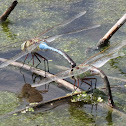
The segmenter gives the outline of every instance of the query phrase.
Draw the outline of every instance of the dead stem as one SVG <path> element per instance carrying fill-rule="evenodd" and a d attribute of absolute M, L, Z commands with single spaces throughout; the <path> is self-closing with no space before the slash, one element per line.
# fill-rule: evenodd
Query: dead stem
<path fill-rule="evenodd" d="M 6 21 L 7 18 L 16 6 L 18 2 L 16 1 L 18 0 L 15 0 L 12 4 L 0 17 L 0 22 L 2 22 Z"/>

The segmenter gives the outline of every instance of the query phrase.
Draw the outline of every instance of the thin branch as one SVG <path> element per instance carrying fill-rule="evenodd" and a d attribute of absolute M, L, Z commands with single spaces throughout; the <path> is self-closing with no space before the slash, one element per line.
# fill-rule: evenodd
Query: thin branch
<path fill-rule="evenodd" d="M 41 69 L 37 69 L 28 65 L 24 64 L 24 65 L 21 63 L 17 62 L 13 62 L 10 64 L 18 67 L 22 67 L 22 68 L 37 74 L 43 76 L 45 76 L 45 71 L 39 70 Z M 72 91 L 74 91 L 76 87 L 73 86 L 73 85 L 66 81 L 62 79 L 59 79 L 54 82 L 59 83 L 61 84 L 66 88 Z M 46 77 L 48 78 L 50 78 L 54 75 L 52 74 L 51 74 L 47 72 L 46 71 Z M 0 61 L 4 62 L 8 59 L 1 58 L 0 57 Z M 77 90 L 77 91 L 81 91 L 78 87 Z"/>
<path fill-rule="evenodd" d="M 96 45 L 98 49 L 108 45 L 109 44 L 109 40 L 118 29 L 126 22 L 126 14 L 124 14 L 117 22 L 105 35 L 101 40 L 100 38 L 100 41 L 96 44 L 98 45 Z"/>
<path fill-rule="evenodd" d="M 16 6 L 18 2 L 16 1 L 18 0 L 15 0 L 12 4 L 0 17 L 0 22 L 2 22 L 6 21 L 7 18 Z"/>

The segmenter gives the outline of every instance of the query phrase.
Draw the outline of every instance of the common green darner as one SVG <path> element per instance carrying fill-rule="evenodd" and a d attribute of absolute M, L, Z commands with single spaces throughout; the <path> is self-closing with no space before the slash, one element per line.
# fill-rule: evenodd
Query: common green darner
<path fill-rule="evenodd" d="M 43 50 L 47 49 L 45 50 L 50 50 L 56 52 L 62 56 L 70 63 L 72 67 L 76 66 L 75 62 L 65 53 L 62 51 L 54 48 L 47 45 L 47 41 L 48 43 L 54 41 L 55 39 L 67 34 L 71 34 L 79 32 L 86 30 L 87 30 L 99 27 L 101 25 L 94 25 L 96 26 L 89 27 L 85 29 L 82 29 L 75 31 L 63 34 L 59 34 L 54 36 L 43 39 L 37 38 L 32 39 L 24 42 L 21 46 L 22 51 L 18 54 L 12 58 L 1 64 L 0 63 L 0 68 L 3 68 L 9 65 L 10 64 L 12 64 L 10 63 L 19 59 L 25 55 L 27 55 L 25 59 L 26 61 L 28 54 L 32 52 L 33 63 L 34 61 L 34 55 L 38 60 L 39 58 L 39 57 L 43 59 L 43 60 L 48 62 L 48 60 L 44 57 L 37 53 L 36 51 L 43 49 Z M 62 27 L 70 23 L 78 18 L 82 16 L 87 12 L 85 11 L 82 12 L 76 15 L 72 18 L 68 20 L 61 24 L 56 25 L 56 26 L 49 29 L 42 33 L 42 35 L 43 35 L 48 32 L 55 28 L 60 27 Z"/>
<path fill-rule="evenodd" d="M 82 64 L 79 65 L 74 68 L 70 69 L 67 70 L 56 74 L 50 78 L 46 78 L 42 80 L 38 83 L 31 85 L 34 87 L 36 87 L 44 85 L 49 83 L 58 79 L 64 79 L 74 76 L 76 76 L 76 78 L 80 79 L 82 74 L 83 74 L 83 78 L 86 77 L 90 76 L 95 73 L 92 73 L 92 71 L 97 72 L 94 74 L 100 73 L 94 68 L 99 68 L 101 67 L 111 59 L 113 59 L 120 56 L 124 56 L 124 53 L 119 53 L 119 50 L 126 45 L 126 41 L 124 41 L 120 43 L 113 46 L 113 45 L 106 49 L 101 52 L 98 53 L 93 56 L 92 56 Z"/>

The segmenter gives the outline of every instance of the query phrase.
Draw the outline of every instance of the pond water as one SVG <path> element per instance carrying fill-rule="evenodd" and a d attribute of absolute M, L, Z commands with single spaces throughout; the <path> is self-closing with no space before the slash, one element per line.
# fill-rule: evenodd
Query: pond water
<path fill-rule="evenodd" d="M 95 47 L 97 43 L 105 34 L 117 21 L 126 11 L 125 4 L 126 6 L 126 0 L 117 0 L 113 1 L 105 0 L 63 0 L 57 1 L 59 0 L 18 0 L 18 4 L 5 23 L 0 24 L 0 57 L 5 58 L 10 58 L 14 56 L 20 52 L 20 45 L 26 40 L 28 40 L 40 35 L 43 32 L 50 27 L 69 19 L 80 12 L 86 11 L 85 15 L 77 19 L 71 23 L 65 26 L 60 28 L 54 29 L 47 34 L 41 37 L 42 39 L 48 36 L 52 36 L 58 34 L 64 33 L 91 26 L 100 24 L 101 26 L 99 28 L 93 29 L 70 35 L 66 35 L 57 39 L 48 45 L 64 51 L 78 64 L 83 63 L 87 58 L 97 52 L 86 53 L 86 49 L 89 47 Z M 98 106 L 92 105 L 65 103 L 55 108 L 51 109 L 46 109 L 49 111 L 43 111 L 43 109 L 40 109 L 33 113 L 29 113 L 21 114 L 14 116 L 3 116 L 9 112 L 17 110 L 29 104 L 27 99 L 20 99 L 19 95 L 25 83 L 25 81 L 30 84 L 33 84 L 32 73 L 24 70 L 21 73 L 19 68 L 13 66 L 9 66 L 1 70 L 0 75 L 0 126 L 8 126 L 6 125 L 14 126 L 23 126 L 27 125 L 40 126 L 69 126 L 67 125 L 76 126 L 105 126 L 109 125 L 118 126 L 118 125 L 125 126 L 126 123 L 125 116 L 121 116 L 116 113 Z M 112 76 L 125 79 L 126 75 L 126 68 L 125 66 L 126 56 L 123 56 L 110 61 L 101 68 L 108 76 Z M 112 86 L 120 86 L 120 88 L 113 88 L 112 91 L 114 98 L 115 103 L 118 108 L 126 114 L 126 91 L 125 82 L 109 79 Z M 64 70 L 64 67 L 70 67 L 69 63 L 59 55 L 53 52 L 49 51 L 41 51 L 40 53 L 49 60 L 50 72 L 55 73 Z M 40 100 L 47 101 L 65 95 L 71 91 L 61 88 L 54 83 L 51 83 L 48 92 L 42 94 L 42 99 Z M 124 24 L 114 35 L 111 39 L 111 44 L 119 42 L 126 40 L 126 24 Z M 0 16 L 13 1 L 5 0 L 0 0 Z M 97 85 L 102 88 L 103 82 L 100 77 L 97 77 L 98 80 Z M 45 90 L 45 86 L 42 86 L 37 88 L 37 89 L 42 91 Z M 44 70 L 44 64 L 42 63 L 39 67 Z M 17 61 L 22 61 L 26 58 L 23 57 Z M 23 74 L 24 74 L 25 80 L 24 82 Z M 122 51 L 126 54 L 125 50 Z M 37 64 L 37 61 L 34 62 Z"/>

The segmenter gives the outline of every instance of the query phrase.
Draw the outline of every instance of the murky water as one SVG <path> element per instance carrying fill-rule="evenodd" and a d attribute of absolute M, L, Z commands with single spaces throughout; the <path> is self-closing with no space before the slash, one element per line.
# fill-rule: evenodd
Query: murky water
<path fill-rule="evenodd" d="M 96 0 L 98 1 L 90 0 L 59 0 L 22 0 L 24 1 L 19 0 L 16 8 L 11 14 L 8 19 L 6 23 L 0 24 L 0 41 L 1 45 L 0 50 L 0 57 L 7 58 L 11 58 L 16 54 L 20 52 L 20 46 L 24 41 L 40 35 L 44 31 L 48 28 L 64 21 L 68 19 L 82 11 L 86 10 L 88 12 L 86 14 L 73 22 L 64 27 L 53 30 L 44 36 L 41 36 L 41 38 L 71 31 L 99 24 L 101 25 L 101 27 L 94 29 L 70 35 L 66 35 L 62 37 L 57 39 L 49 45 L 62 50 L 66 52 L 77 64 L 83 63 L 85 59 L 91 55 L 95 52 L 89 54 L 85 54 L 86 49 L 89 47 L 94 47 L 97 43 L 104 35 L 116 22 L 126 11 L 125 5 L 126 5 L 125 0 L 107 1 L 109 0 Z M 121 116 L 116 113 L 110 111 L 99 106 L 86 105 L 70 104 L 64 104 L 52 109 L 45 112 L 43 109 L 40 109 L 33 114 L 31 113 L 21 114 L 16 116 L 6 117 L 1 118 L 0 125 L 2 126 L 9 125 L 16 126 L 21 125 L 25 125 L 52 126 L 57 126 L 58 125 L 65 126 L 69 125 L 74 126 L 93 126 L 100 125 L 104 126 L 109 125 L 119 125 L 124 126 L 126 122 L 125 117 Z M 7 113 L 23 107 L 29 102 L 28 97 L 25 99 L 19 99 L 18 96 L 20 93 L 25 82 L 22 73 L 23 73 L 25 77 L 25 81 L 30 84 L 33 83 L 32 73 L 24 70 L 20 74 L 20 69 L 10 66 L 9 66 L 1 70 L 0 75 L 0 115 L 2 116 Z M 126 70 L 125 66 L 126 56 L 112 60 L 105 65 L 101 68 L 107 75 L 121 78 L 125 78 L 126 74 Z M 113 85 L 122 86 L 119 88 L 113 88 L 112 90 L 116 106 L 122 111 L 126 112 L 126 106 L 125 108 L 126 101 L 125 97 L 126 91 L 125 82 L 109 79 L 111 84 Z M 55 73 L 63 70 L 56 66 L 61 66 L 70 67 L 70 65 L 59 55 L 50 51 L 41 51 L 40 53 L 51 61 L 49 63 L 51 72 Z M 51 84 L 48 92 L 42 94 L 43 98 L 43 102 L 57 97 L 63 96 L 70 91 L 61 88 L 54 84 Z M 119 42 L 126 39 L 126 27 L 125 23 L 119 31 L 111 38 L 111 43 Z M 0 16 L 3 12 L 11 3 L 9 0 L 0 0 Z M 103 81 L 97 76 L 98 82 L 98 86 L 103 86 Z M 42 91 L 46 88 L 44 86 L 36 88 Z M 43 63 L 39 66 L 44 70 Z M 23 61 L 25 57 L 23 57 L 18 61 Z M 125 49 L 123 51 L 125 54 Z M 34 62 L 37 64 L 37 61 Z"/>

